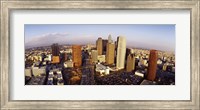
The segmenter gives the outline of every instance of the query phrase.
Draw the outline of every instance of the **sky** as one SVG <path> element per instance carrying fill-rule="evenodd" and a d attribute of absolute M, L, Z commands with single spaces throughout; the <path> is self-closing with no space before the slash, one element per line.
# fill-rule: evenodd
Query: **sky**
<path fill-rule="evenodd" d="M 113 40 L 116 41 L 118 36 L 122 36 L 126 37 L 127 45 L 127 47 L 137 48 L 152 49 L 174 52 L 175 50 L 175 25 L 165 24 L 25 24 L 24 28 L 25 40 L 25 48 L 44 46 L 48 46 L 54 44 L 52 43 L 65 44 L 78 44 L 82 45 L 87 44 L 95 44 L 98 37 L 100 37 L 104 39 L 108 39 L 108 36 L 111 35 Z"/>

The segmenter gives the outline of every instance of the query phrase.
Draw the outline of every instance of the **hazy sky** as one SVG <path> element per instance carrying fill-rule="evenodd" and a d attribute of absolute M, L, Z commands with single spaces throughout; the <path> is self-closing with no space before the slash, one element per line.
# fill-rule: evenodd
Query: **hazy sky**
<path fill-rule="evenodd" d="M 103 39 L 107 39 L 109 34 L 111 34 L 113 40 L 116 41 L 117 37 L 120 36 L 125 36 L 127 41 L 127 47 L 145 48 L 150 49 L 154 49 L 166 51 L 175 51 L 175 25 L 163 24 L 165 25 L 135 24 L 38 24 L 26 24 L 25 27 L 25 47 L 28 48 L 30 47 L 45 46 L 51 45 L 52 43 L 67 44 L 95 44 L 98 37 L 102 37 Z"/>

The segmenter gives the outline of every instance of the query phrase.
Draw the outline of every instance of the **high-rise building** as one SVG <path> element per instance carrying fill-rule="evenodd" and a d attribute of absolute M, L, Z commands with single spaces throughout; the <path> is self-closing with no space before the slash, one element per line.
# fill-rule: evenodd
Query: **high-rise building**
<path fill-rule="evenodd" d="M 152 81 L 155 80 L 156 76 L 157 64 L 158 54 L 156 50 L 150 50 L 149 62 L 148 66 L 147 79 Z"/>
<path fill-rule="evenodd" d="M 67 53 L 63 52 L 62 54 L 61 52 L 62 62 L 68 61 L 67 60 Z"/>
<path fill-rule="evenodd" d="M 52 57 L 53 55 L 52 59 L 52 63 L 59 63 L 60 61 L 59 52 L 60 54 L 59 45 L 56 43 L 51 46 L 52 50 Z"/>
<path fill-rule="evenodd" d="M 54 44 L 51 46 L 52 50 L 52 55 L 55 56 L 59 56 L 59 51 L 60 53 L 59 46 L 56 42 L 55 44 Z"/>
<path fill-rule="evenodd" d="M 103 42 L 102 38 L 98 38 L 96 42 L 97 52 L 98 50 L 98 55 L 102 55 L 103 51 Z"/>
<path fill-rule="evenodd" d="M 106 63 L 109 64 L 114 64 L 115 52 L 115 44 L 113 43 L 107 43 L 107 47 L 106 51 L 107 49 L 106 54 Z"/>
<path fill-rule="evenodd" d="M 124 67 L 125 62 L 126 48 L 126 38 L 121 36 L 120 35 L 117 39 L 117 60 L 116 58 L 117 62 L 116 60 L 117 64 L 116 62 L 116 68 L 119 69 L 123 69 Z"/>
<path fill-rule="evenodd" d="M 108 43 L 113 43 L 113 41 L 111 35 L 109 35 L 108 38 Z"/>
<path fill-rule="evenodd" d="M 82 64 L 82 60 L 81 47 L 80 45 L 73 45 L 72 48 L 72 57 L 74 64 L 75 67 L 80 67 Z"/>
<path fill-rule="evenodd" d="M 106 49 L 108 41 L 109 40 L 103 39 L 102 44 L 103 48 L 102 46 L 102 55 L 103 53 L 105 56 L 106 52 L 107 47 Z"/>
<path fill-rule="evenodd" d="M 93 63 L 97 63 L 98 61 L 97 56 L 98 58 L 98 54 L 97 50 L 92 50 L 91 53 L 92 61 Z"/>
<path fill-rule="evenodd" d="M 129 54 L 131 54 L 131 49 L 130 48 L 126 48 L 126 55 L 125 59 L 127 59 Z"/>
<path fill-rule="evenodd" d="M 129 54 L 127 58 L 127 62 L 126 69 L 127 72 L 130 72 L 135 69 L 135 57 L 131 54 Z"/>
<path fill-rule="evenodd" d="M 52 61 L 52 63 L 57 64 L 55 63 L 60 63 L 60 57 L 58 56 L 53 56 Z"/>

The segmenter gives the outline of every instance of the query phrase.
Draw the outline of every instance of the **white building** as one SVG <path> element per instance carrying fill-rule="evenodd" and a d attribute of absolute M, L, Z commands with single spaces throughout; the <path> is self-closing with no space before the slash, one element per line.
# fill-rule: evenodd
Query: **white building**
<path fill-rule="evenodd" d="M 49 56 L 47 57 L 50 62 L 52 59 L 52 55 L 50 54 L 46 56 Z"/>
<path fill-rule="evenodd" d="M 106 75 L 110 73 L 110 68 L 103 65 L 99 63 L 95 65 L 97 66 L 96 67 L 95 71 L 100 73 L 102 75 L 104 72 Z"/>
<path fill-rule="evenodd" d="M 144 77 L 144 73 L 141 71 L 137 71 L 136 70 L 135 75 L 142 77 Z"/>
<path fill-rule="evenodd" d="M 107 67 L 105 70 L 105 74 L 108 75 L 110 73 L 110 69 Z"/>
<path fill-rule="evenodd" d="M 139 63 L 137 64 L 140 66 L 144 65 L 142 66 L 148 66 L 147 59 L 143 59 L 141 58 Z"/>
<path fill-rule="evenodd" d="M 64 63 L 64 67 L 66 68 L 70 67 L 69 68 L 73 67 L 74 63 L 74 62 L 70 60 L 65 62 Z"/>
<path fill-rule="evenodd" d="M 124 67 L 125 61 L 126 47 L 126 38 L 121 36 L 120 35 L 117 39 L 117 60 L 116 67 L 119 69 L 123 69 Z"/>
<path fill-rule="evenodd" d="M 162 64 L 162 61 L 159 59 L 158 58 L 157 64 Z"/>
<path fill-rule="evenodd" d="M 167 57 L 163 56 L 163 61 L 166 61 L 167 59 Z"/>
<path fill-rule="evenodd" d="M 108 43 L 113 43 L 113 41 L 111 35 L 109 35 L 108 38 Z"/>
<path fill-rule="evenodd" d="M 45 60 L 43 63 L 42 61 L 42 65 L 46 65 L 46 64 Z"/>
<path fill-rule="evenodd" d="M 131 49 L 130 53 L 133 54 L 134 54 L 134 49 Z"/>

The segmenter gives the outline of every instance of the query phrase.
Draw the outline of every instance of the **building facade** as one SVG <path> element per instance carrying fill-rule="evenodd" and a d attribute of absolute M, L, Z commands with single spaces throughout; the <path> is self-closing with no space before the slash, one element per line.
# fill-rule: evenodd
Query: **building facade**
<path fill-rule="evenodd" d="M 108 38 L 108 43 L 113 43 L 113 41 L 111 35 L 109 35 Z"/>
<path fill-rule="evenodd" d="M 107 49 L 106 54 L 106 63 L 109 64 L 114 64 L 115 52 L 115 44 L 113 43 L 107 43 L 107 47 L 106 51 Z"/>
<path fill-rule="evenodd" d="M 133 71 L 135 68 L 135 59 L 133 55 L 131 54 L 129 54 L 127 58 L 126 71 L 129 72 Z"/>
<path fill-rule="evenodd" d="M 102 55 L 103 51 L 103 42 L 102 38 L 98 38 L 96 42 L 97 52 L 98 50 L 98 55 Z"/>
<path fill-rule="evenodd" d="M 97 63 L 98 61 L 97 57 L 98 59 L 98 54 L 97 50 L 92 50 L 91 53 L 92 61 L 93 63 Z"/>
<path fill-rule="evenodd" d="M 120 35 L 117 39 L 117 53 L 116 64 L 116 68 L 119 69 L 123 69 L 124 67 L 125 62 L 126 48 L 126 38 L 121 36 Z"/>
<path fill-rule="evenodd" d="M 52 50 L 52 63 L 55 63 L 53 64 L 58 63 L 60 62 L 59 52 L 60 54 L 59 45 L 57 44 L 58 43 L 54 44 L 51 46 Z"/>
<path fill-rule="evenodd" d="M 53 56 L 52 61 L 53 64 L 60 63 L 60 57 L 58 56 Z"/>
<path fill-rule="evenodd" d="M 98 55 L 97 60 L 98 58 L 98 62 L 103 63 L 107 62 L 105 60 L 105 55 Z"/>
<path fill-rule="evenodd" d="M 73 45 L 72 48 L 72 59 L 74 63 L 74 67 L 80 67 L 82 64 L 82 60 L 81 47 L 80 45 Z"/>
<path fill-rule="evenodd" d="M 56 42 L 55 44 L 54 44 L 51 46 L 52 50 L 52 56 L 59 56 L 59 51 L 60 53 L 59 46 Z"/>
<path fill-rule="evenodd" d="M 68 60 L 67 57 L 67 53 L 63 52 L 61 55 L 62 59 L 62 62 L 64 62 Z"/>
<path fill-rule="evenodd" d="M 107 39 L 103 39 L 102 42 L 102 47 L 103 45 L 102 50 L 102 54 L 105 55 L 107 50 L 106 46 L 107 47 L 108 40 Z"/>
<path fill-rule="evenodd" d="M 156 76 L 157 65 L 158 53 L 156 50 L 150 50 L 149 62 L 148 66 L 147 79 L 152 81 L 155 80 Z"/>

